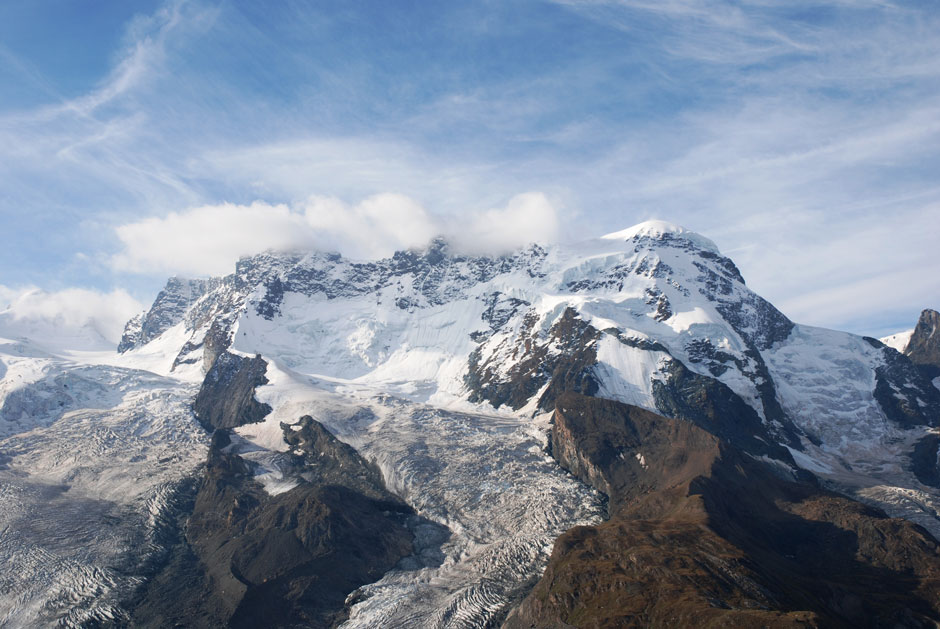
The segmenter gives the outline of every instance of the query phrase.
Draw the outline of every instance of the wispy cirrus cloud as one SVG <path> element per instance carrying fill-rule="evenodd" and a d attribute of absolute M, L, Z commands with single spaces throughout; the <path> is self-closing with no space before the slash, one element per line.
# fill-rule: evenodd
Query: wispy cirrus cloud
<path fill-rule="evenodd" d="M 107 73 L 67 98 L 60 95 L 56 77 L 12 46 L 0 52 L 45 101 L 22 109 L 0 103 L 0 210 L 9 228 L 0 235 L 0 273 L 28 273 L 27 281 L 42 284 L 83 281 L 111 287 L 118 280 L 152 291 L 167 271 L 201 274 L 226 270 L 232 257 L 262 248 L 304 244 L 365 256 L 409 243 L 392 229 L 401 215 L 413 234 L 461 233 L 492 246 L 509 230 L 486 230 L 476 218 L 499 209 L 498 225 L 543 225 L 529 234 L 543 238 L 588 236 L 615 230 L 649 217 L 666 218 L 706 233 L 732 254 L 753 286 L 805 322 L 862 329 L 850 307 L 804 307 L 853 282 L 842 261 L 852 242 L 863 243 L 877 269 L 910 279 L 891 305 L 861 291 L 856 309 L 879 321 L 907 319 L 924 305 L 915 292 L 933 249 L 921 238 L 939 200 L 934 176 L 940 160 L 937 126 L 940 107 L 940 16 L 926 3 L 721 1 L 576 0 L 493 4 L 486 13 L 470 2 L 396 12 L 381 3 L 347 8 L 300 4 L 272 7 L 193 0 L 168 3 L 129 22 Z M 176 248 L 147 237 L 146 227 L 189 243 Z M 201 227 L 201 243 L 183 232 L 207 220 L 219 233 Z M 875 239 L 880 224 L 895 237 Z M 244 234 L 224 223 L 252 225 Z M 318 203 L 321 220 L 307 220 Z"/>

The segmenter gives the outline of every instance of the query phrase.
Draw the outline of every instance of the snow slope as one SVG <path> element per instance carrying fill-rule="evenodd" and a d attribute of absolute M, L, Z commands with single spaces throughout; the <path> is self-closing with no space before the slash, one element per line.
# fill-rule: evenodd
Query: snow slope
<path fill-rule="evenodd" d="M 897 350 L 899 352 L 904 353 L 915 329 L 911 329 L 887 336 L 880 339 L 882 343 Z"/>

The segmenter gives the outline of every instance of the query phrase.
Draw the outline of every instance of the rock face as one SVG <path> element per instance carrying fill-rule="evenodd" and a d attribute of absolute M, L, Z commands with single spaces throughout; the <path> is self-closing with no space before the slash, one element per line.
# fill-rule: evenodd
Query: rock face
<path fill-rule="evenodd" d="M 926 308 L 921 314 L 916 326 L 904 353 L 908 356 L 913 363 L 926 369 L 931 377 L 940 376 L 940 312 Z"/>
<path fill-rule="evenodd" d="M 552 452 L 562 465 L 610 496 L 610 520 L 598 526 L 573 528 L 556 542 L 547 571 L 532 592 L 507 620 L 506 627 L 741 626 L 931 626 L 939 620 L 940 554 L 936 540 L 920 527 L 825 490 L 809 479 L 797 480 L 786 471 L 741 453 L 737 448 L 695 426 L 620 403 L 567 394 L 558 399 L 552 436 Z"/>
<path fill-rule="evenodd" d="M 184 531 L 163 569 L 149 581 L 133 606 L 134 625 L 149 627 L 180 626 L 233 627 L 331 627 L 345 619 L 346 599 L 358 587 L 375 581 L 412 551 L 412 534 L 405 523 L 415 512 L 387 490 L 380 471 L 308 415 L 293 425 L 280 424 L 284 440 L 290 448 L 284 464 L 295 471 L 296 487 L 272 496 L 255 479 L 254 464 L 237 454 L 230 429 L 262 420 L 272 409 L 254 399 L 255 388 L 266 383 L 266 362 L 259 356 L 250 358 L 222 350 L 215 358 L 192 405 L 196 418 L 213 434 L 204 476 L 180 528 Z"/>
<path fill-rule="evenodd" d="M 870 343 L 877 344 L 883 355 L 884 364 L 875 369 L 876 384 L 873 394 L 886 416 L 900 426 L 912 428 L 916 426 L 935 426 L 940 415 L 940 390 L 931 385 L 930 378 L 927 371 L 931 366 L 914 364 L 909 358 L 882 346 L 877 340 L 866 338 Z"/>
<path fill-rule="evenodd" d="M 597 363 L 596 342 L 602 334 L 584 321 L 569 307 L 552 327 L 546 340 L 542 341 L 532 332 L 538 317 L 527 317 L 523 322 L 523 332 L 517 340 L 516 352 L 524 357 L 508 369 L 508 378 L 500 377 L 501 355 L 497 352 L 484 361 L 479 349 L 470 356 L 469 367 L 465 380 L 472 402 L 489 402 L 495 407 L 506 405 L 514 409 L 522 408 L 541 390 L 546 387 L 538 398 L 537 407 L 542 410 L 552 410 L 557 395 L 570 390 L 590 395 L 597 393 L 598 385 L 592 370 Z"/>
<path fill-rule="evenodd" d="M 272 409 L 269 405 L 257 402 L 253 396 L 257 387 L 267 383 L 265 375 L 267 364 L 260 355 L 250 358 L 233 354 L 229 352 L 223 352 L 216 359 L 206 375 L 201 388 L 193 403 L 193 410 L 200 423 L 209 430 L 220 428 L 233 428 L 262 420 Z"/>
<path fill-rule="evenodd" d="M 135 625 L 146 627 L 187 626 L 224 627 L 331 627 L 344 620 L 346 597 L 360 586 L 375 581 L 412 551 L 412 536 L 404 521 L 414 512 L 384 488 L 380 473 L 348 446 L 339 442 L 319 424 L 306 416 L 297 431 L 285 426 L 285 432 L 294 435 L 292 448 L 318 463 L 309 470 L 309 480 L 282 494 L 270 496 L 253 479 L 252 465 L 236 455 L 225 453 L 231 439 L 227 430 L 219 428 L 214 435 L 203 481 L 195 497 L 183 538 L 163 570 L 149 582 L 134 609 Z"/>
<path fill-rule="evenodd" d="M 770 431 L 752 407 L 747 404 L 728 387 L 716 379 L 693 372 L 678 361 L 672 360 L 663 369 L 664 378 L 653 382 L 653 394 L 659 411 L 671 417 L 689 421 L 709 432 L 737 445 L 751 453 L 761 455 L 766 454 L 789 464 L 792 460 L 786 449 L 777 444 L 775 437 L 791 445 L 799 443 L 798 434 L 792 424 L 781 425 L 785 431 Z"/>
<path fill-rule="evenodd" d="M 118 352 L 122 353 L 151 341 L 171 327 L 209 290 L 215 286 L 217 280 L 195 280 L 173 277 L 168 280 L 164 288 L 157 296 L 151 308 L 146 312 L 128 322 L 118 348 Z"/>
<path fill-rule="evenodd" d="M 940 488 L 940 434 L 930 433 L 917 441 L 910 456 L 911 462 L 911 469 L 919 481 L 925 485 Z"/>

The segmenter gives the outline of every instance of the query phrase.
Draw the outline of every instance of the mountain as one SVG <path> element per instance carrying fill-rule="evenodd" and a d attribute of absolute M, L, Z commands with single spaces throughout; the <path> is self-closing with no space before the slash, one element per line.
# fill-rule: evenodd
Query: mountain
<path fill-rule="evenodd" d="M 935 591 L 940 391 L 921 366 L 878 340 L 794 323 L 750 289 L 732 261 L 712 241 L 675 225 L 654 221 L 574 245 L 533 245 L 503 256 L 468 255 L 437 239 L 426 248 L 362 262 L 323 252 L 267 253 L 239 260 L 232 275 L 206 280 L 171 279 L 151 308 L 127 324 L 118 353 L 16 358 L 6 347 L 0 448 L 11 451 L 0 477 L 87 491 L 76 461 L 48 470 L 38 448 L 66 447 L 61 431 L 83 408 L 125 424 L 137 390 L 173 389 L 174 398 L 191 402 L 186 432 L 199 436 L 184 464 L 173 462 L 175 488 L 145 524 L 128 529 L 152 535 L 160 529 L 148 564 L 131 550 L 119 554 L 125 575 L 144 585 L 134 589 L 93 578 L 83 591 L 63 577 L 56 590 L 31 594 L 35 568 L 13 578 L 17 598 L 8 617 L 20 624 L 85 615 L 141 624 L 144 617 L 171 618 L 172 584 L 191 583 L 212 623 L 235 624 L 252 600 L 283 600 L 279 623 L 312 622 L 304 602 L 319 597 L 315 568 L 320 558 L 355 555 L 361 561 L 339 588 L 349 590 L 315 618 L 345 626 L 494 626 L 521 602 L 510 622 L 562 623 L 572 603 L 534 606 L 544 569 L 566 561 L 554 540 L 579 524 L 610 532 L 610 549 L 625 541 L 626 522 L 655 517 L 667 528 L 677 524 L 668 513 L 617 506 L 638 498 L 632 484 L 640 477 L 656 499 L 644 499 L 689 515 L 682 542 L 694 551 L 697 530 L 717 549 L 714 557 L 769 562 L 787 574 L 769 584 L 767 571 L 733 570 L 737 582 L 762 587 L 715 598 L 778 613 L 754 618 L 852 622 L 862 613 L 896 607 L 911 611 L 886 623 L 940 618 L 928 600 Z M 827 579 L 825 562 L 812 575 L 795 567 L 783 547 L 759 536 L 755 526 L 792 521 L 788 537 L 854 534 L 866 550 L 851 560 L 850 542 L 820 555 L 863 581 L 835 586 L 839 605 L 780 594 L 792 585 L 804 593 Z M 361 513 L 362 538 L 379 530 L 395 532 L 370 549 L 332 533 L 329 517 L 317 537 L 304 536 L 305 511 Z M 560 438 L 560 427 L 575 420 L 564 404 L 595 413 L 592 400 L 606 400 L 618 421 L 601 444 Z M 874 607 L 855 600 L 877 581 L 903 571 L 908 589 L 891 590 Z M 167 463 L 144 452 L 121 471 L 156 480 Z M 113 509 L 140 513 L 154 489 L 144 482 L 135 494 L 113 496 Z M 305 444 L 338 440 L 352 450 L 324 466 Z M 117 477 L 106 456 L 121 447 L 122 435 L 98 448 L 86 466 Z M 678 448 L 696 464 L 663 467 L 654 462 Z M 624 417 L 642 416 L 652 430 L 624 434 Z M 353 483 L 341 471 L 375 467 L 369 484 Z M 267 567 L 288 553 L 300 563 L 286 573 Z M 156 442 L 178 439 L 182 427 L 148 433 Z M 24 528 L 31 507 L 18 507 L 9 526 Z M 726 507 L 738 498 L 753 522 L 743 522 Z M 656 435 L 679 431 L 687 440 L 672 448 Z M 85 383 L 127 373 L 128 385 Z M 284 546 L 264 545 L 265 531 L 276 531 Z M 88 448 L 83 436 L 67 431 L 73 449 Z M 69 549 L 42 547 L 43 552 L 70 559 Z M 239 584 L 220 599 L 213 584 Z M 669 590 L 681 601 L 690 596 L 687 586 Z M 13 381 L 28 366 L 38 375 Z"/>
<path fill-rule="evenodd" d="M 245 356 L 261 355 L 269 362 L 265 399 L 274 400 L 295 374 L 345 381 L 437 407 L 531 414 L 551 411 L 558 392 L 571 390 L 612 399 L 690 421 L 757 454 L 811 469 L 847 473 L 877 457 L 897 458 L 903 451 L 884 452 L 885 445 L 937 423 L 940 401 L 936 387 L 876 340 L 795 324 L 748 288 L 735 265 L 704 237 L 656 220 L 599 239 L 567 247 L 534 247 L 503 257 L 473 257 L 450 253 L 447 243 L 437 240 L 425 251 L 400 252 L 390 259 L 366 263 L 350 261 L 333 254 L 262 255 L 240 261 L 233 275 L 220 279 L 186 310 L 179 299 L 162 299 L 178 292 L 182 280 L 172 279 L 145 319 L 160 322 L 163 331 L 150 345 L 172 338 L 178 348 L 172 369 L 195 364 L 208 366 L 223 347 Z M 120 346 L 129 354 L 147 348 L 133 320 Z"/>
<path fill-rule="evenodd" d="M 558 539 L 544 577 L 507 621 L 506 628 L 572 626 L 715 626 L 932 626 L 940 609 L 936 599 L 940 562 L 936 541 L 925 530 L 905 520 L 886 518 L 884 514 L 808 482 L 787 478 L 698 427 L 615 402 L 568 393 L 558 399 L 551 443 L 562 465 L 610 496 L 610 519 L 601 525 L 575 528 Z"/>
<path fill-rule="evenodd" d="M 940 376 L 940 313 L 926 308 L 922 313 L 906 347 L 904 352 L 911 360 L 915 364 L 926 370 L 927 374 L 933 377 Z"/>
<path fill-rule="evenodd" d="M 922 312 L 914 329 L 881 338 L 882 342 L 908 357 L 927 379 L 932 379 L 936 386 L 940 386 L 940 330 L 940 312 L 925 308 Z"/>

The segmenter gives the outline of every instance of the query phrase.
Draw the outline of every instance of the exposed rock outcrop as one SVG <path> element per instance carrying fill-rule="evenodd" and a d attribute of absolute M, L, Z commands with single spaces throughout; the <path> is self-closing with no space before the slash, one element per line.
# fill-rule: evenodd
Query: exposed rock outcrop
<path fill-rule="evenodd" d="M 873 339 L 866 337 L 867 342 L 882 349 L 884 364 L 875 369 L 875 380 L 876 384 L 873 394 L 888 419 L 903 427 L 927 426 L 932 427 L 940 426 L 940 392 L 931 382 L 929 372 L 931 365 L 917 365 L 907 356 L 903 355 Z"/>
<path fill-rule="evenodd" d="M 906 348 L 905 353 L 913 363 L 926 369 L 931 379 L 940 375 L 940 312 L 926 308 L 921 314 L 917 324 Z"/>
<path fill-rule="evenodd" d="M 565 391 L 571 390 L 590 395 L 596 393 L 598 386 L 592 370 L 596 362 L 596 342 L 601 333 L 582 320 L 572 308 L 567 308 L 560 319 L 551 328 L 546 338 L 539 338 L 535 331 L 537 316 L 529 312 L 523 323 L 524 331 L 512 348 L 501 348 L 484 359 L 479 349 L 470 356 L 468 372 L 465 380 L 472 402 L 489 402 L 495 407 L 506 405 L 514 409 L 521 408 L 546 385 L 548 386 L 538 399 L 538 408 L 546 410 L 553 408 L 556 397 Z M 503 352 L 510 352 L 517 362 L 504 373 Z"/>
<path fill-rule="evenodd" d="M 217 627 L 331 627 L 343 621 L 347 596 L 364 584 L 374 582 L 412 551 L 412 535 L 404 522 L 414 512 L 384 488 L 380 472 L 311 418 L 305 416 L 298 431 L 286 426 L 285 431 L 298 435 L 291 446 L 319 461 L 307 480 L 289 491 L 271 497 L 254 479 L 251 464 L 227 451 L 231 441 L 227 430 L 215 431 L 203 481 L 196 495 L 184 535 L 164 569 L 148 584 L 134 610 L 135 625 L 143 627 L 190 626 Z"/>
<path fill-rule="evenodd" d="M 269 405 L 259 402 L 254 398 L 255 388 L 269 382 L 265 376 L 267 364 L 260 355 L 250 358 L 223 351 L 216 359 L 212 367 L 207 373 L 193 404 L 194 413 L 202 425 L 208 430 L 220 428 L 233 428 L 262 420 L 272 409 Z"/>
<path fill-rule="evenodd" d="M 151 308 L 146 312 L 130 320 L 127 325 L 118 347 L 118 352 L 122 353 L 149 342 L 177 323 L 197 301 L 218 284 L 218 280 L 186 279 L 172 276 L 158 294 Z"/>
<path fill-rule="evenodd" d="M 598 526 L 573 528 L 556 541 L 550 563 L 541 581 L 507 621 L 505 627 L 744 626 L 931 626 L 940 619 L 940 554 L 936 540 L 920 527 L 820 488 L 811 480 L 796 481 L 787 470 L 767 464 L 691 424 L 618 403 L 568 393 L 557 401 L 551 451 L 563 466 L 610 496 L 610 520 Z"/>
<path fill-rule="evenodd" d="M 690 421 L 712 434 L 735 444 L 752 454 L 766 454 L 784 461 L 793 462 L 788 451 L 776 442 L 779 438 L 791 444 L 800 443 L 790 422 L 779 424 L 786 428 L 773 435 L 754 409 L 719 380 L 694 373 L 677 360 L 671 360 L 662 370 L 664 378 L 653 382 L 653 393 L 658 411 L 670 417 Z"/>
<path fill-rule="evenodd" d="M 940 488 L 940 434 L 932 432 L 917 441 L 910 455 L 911 469 L 919 481 L 928 486 Z"/>

